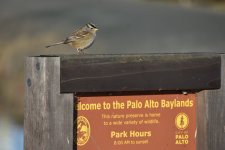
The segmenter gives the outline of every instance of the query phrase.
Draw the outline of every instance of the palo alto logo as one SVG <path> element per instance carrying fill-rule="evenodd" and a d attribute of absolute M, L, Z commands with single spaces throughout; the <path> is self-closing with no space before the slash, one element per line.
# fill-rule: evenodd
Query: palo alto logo
<path fill-rule="evenodd" d="M 187 114 L 183 113 L 179 113 L 176 117 L 175 119 L 175 123 L 176 127 L 180 130 L 183 130 L 187 128 L 189 123 L 189 118 Z"/>

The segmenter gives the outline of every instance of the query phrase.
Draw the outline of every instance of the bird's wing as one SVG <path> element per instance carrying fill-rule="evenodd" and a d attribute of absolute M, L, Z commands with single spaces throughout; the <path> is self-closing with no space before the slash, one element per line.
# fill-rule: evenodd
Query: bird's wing
<path fill-rule="evenodd" d="M 89 32 L 84 30 L 81 30 L 74 32 L 72 36 L 75 36 L 77 39 L 82 38 L 88 35 L 89 33 Z"/>
<path fill-rule="evenodd" d="M 68 36 L 64 42 L 64 44 L 67 44 L 71 42 L 76 40 L 77 39 L 73 36 L 69 36 L 69 38 Z"/>
<path fill-rule="evenodd" d="M 68 37 L 66 39 L 64 42 L 66 44 L 74 41 L 78 39 L 83 38 L 89 34 L 89 32 L 87 31 L 82 30 L 78 30 L 73 33 Z"/>

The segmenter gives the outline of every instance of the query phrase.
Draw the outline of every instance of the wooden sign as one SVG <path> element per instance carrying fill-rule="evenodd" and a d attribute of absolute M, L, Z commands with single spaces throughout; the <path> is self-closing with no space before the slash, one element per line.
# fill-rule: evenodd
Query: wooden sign
<path fill-rule="evenodd" d="M 75 129 L 75 133 L 78 139 L 74 141 L 78 150 L 133 150 L 149 150 L 150 148 L 160 150 L 170 149 L 177 150 L 196 150 L 196 138 L 195 140 L 196 132 L 196 98 L 195 94 L 181 95 L 183 94 L 167 94 L 163 95 L 151 95 L 117 96 L 107 96 L 85 97 L 78 97 L 78 102 L 75 107 L 77 111 L 77 117 L 75 121 L 77 129 Z"/>

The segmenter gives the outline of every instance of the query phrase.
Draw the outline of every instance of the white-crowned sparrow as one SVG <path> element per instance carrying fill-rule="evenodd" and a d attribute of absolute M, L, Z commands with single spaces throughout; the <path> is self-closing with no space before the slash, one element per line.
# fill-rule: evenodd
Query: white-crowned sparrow
<path fill-rule="evenodd" d="M 74 32 L 68 37 L 64 40 L 47 46 L 45 47 L 48 48 L 52 46 L 63 44 L 68 44 L 72 47 L 76 49 L 78 51 L 78 55 L 84 49 L 85 49 L 91 46 L 93 43 L 95 39 L 96 35 L 96 31 L 98 30 L 94 24 L 90 23 L 89 23 Z"/>

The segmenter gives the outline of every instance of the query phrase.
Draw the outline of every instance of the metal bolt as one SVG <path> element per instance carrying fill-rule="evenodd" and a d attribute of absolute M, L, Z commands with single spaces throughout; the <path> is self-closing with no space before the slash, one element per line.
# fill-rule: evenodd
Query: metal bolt
<path fill-rule="evenodd" d="M 182 91 L 183 96 L 184 95 L 188 95 L 188 92 L 186 91 Z"/>
<path fill-rule="evenodd" d="M 28 78 L 27 81 L 27 86 L 30 87 L 32 83 L 30 78 Z"/>

